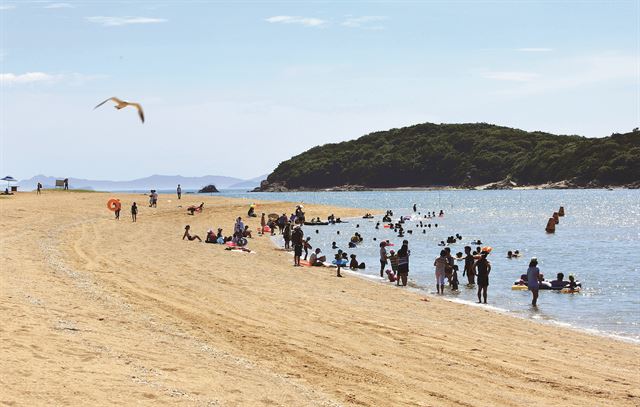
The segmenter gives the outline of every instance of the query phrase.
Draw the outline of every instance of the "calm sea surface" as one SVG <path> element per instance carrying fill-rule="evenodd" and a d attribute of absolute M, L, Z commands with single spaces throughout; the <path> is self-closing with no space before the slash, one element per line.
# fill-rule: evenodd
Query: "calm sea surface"
<path fill-rule="evenodd" d="M 415 202 L 422 217 L 428 211 L 444 210 L 445 217 L 422 220 L 426 227 L 419 227 L 419 221 L 406 221 L 405 230 L 413 229 L 413 234 L 406 234 L 411 252 L 409 276 L 415 286 L 429 293 L 436 293 L 433 262 L 440 251 L 439 242 L 457 233 L 463 236 L 462 242 L 451 245 L 453 255 L 475 239 L 481 239 L 484 245 L 492 246 L 489 297 L 489 305 L 519 316 L 577 327 L 640 341 L 640 291 L 638 286 L 640 270 L 640 191 L 635 190 L 535 190 L 519 191 L 423 191 L 357 192 L 253 193 L 237 191 L 222 191 L 222 195 L 252 199 L 315 203 L 385 210 L 392 209 L 396 218 L 400 215 L 414 215 L 412 206 Z M 328 256 L 336 253 L 330 247 L 333 242 L 368 265 L 361 273 L 379 281 L 378 249 L 380 239 L 389 239 L 399 247 L 402 240 L 392 230 L 373 227 L 382 218 L 377 215 L 374 220 L 352 219 L 346 224 L 303 228 L 314 247 L 320 247 Z M 513 291 L 510 286 L 527 269 L 529 258 L 538 257 L 540 270 L 549 281 L 558 273 L 572 274 L 584 285 L 581 294 L 561 294 L 557 292 L 541 291 L 537 310 L 530 307 L 531 295 L 528 291 Z M 466 287 L 461 267 L 459 274 L 460 292 L 445 291 L 445 297 L 471 303 L 477 301 L 475 289 Z M 566 216 L 561 218 L 555 234 L 547 234 L 544 230 L 547 220 L 561 205 L 565 207 Z M 347 248 L 348 239 L 357 230 L 365 239 L 355 250 Z M 506 251 L 518 249 L 524 256 L 519 259 L 507 259 Z"/>

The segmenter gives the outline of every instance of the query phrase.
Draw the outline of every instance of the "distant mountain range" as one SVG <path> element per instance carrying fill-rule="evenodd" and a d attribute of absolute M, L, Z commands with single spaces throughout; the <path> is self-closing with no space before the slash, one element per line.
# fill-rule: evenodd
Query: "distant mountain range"
<path fill-rule="evenodd" d="M 71 189 L 90 189 L 98 191 L 116 191 L 139 190 L 148 190 L 152 189 L 161 190 L 174 190 L 180 183 L 182 190 L 196 190 L 208 185 L 213 184 L 219 189 L 250 189 L 259 186 L 261 181 L 266 179 L 266 175 L 250 179 L 243 179 L 225 176 L 208 175 L 199 177 L 186 177 L 178 175 L 174 176 L 166 175 L 153 175 L 148 177 L 125 181 L 93 180 L 69 177 L 69 185 Z M 56 179 L 63 179 L 66 177 L 55 177 L 43 175 L 37 175 L 31 178 L 19 181 L 18 184 L 21 190 L 31 190 L 35 189 L 38 182 L 42 183 L 45 188 L 54 188 Z"/>

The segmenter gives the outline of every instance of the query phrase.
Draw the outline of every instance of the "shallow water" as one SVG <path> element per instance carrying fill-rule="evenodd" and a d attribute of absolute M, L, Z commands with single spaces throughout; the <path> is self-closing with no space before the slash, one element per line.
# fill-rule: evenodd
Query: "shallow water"
<path fill-rule="evenodd" d="M 489 258 L 492 264 L 488 304 L 516 315 L 583 328 L 640 340 L 640 292 L 635 284 L 640 270 L 640 190 L 540 190 L 512 191 L 405 191 L 371 192 L 248 193 L 237 191 L 222 191 L 223 195 L 259 199 L 314 203 L 385 210 L 392 209 L 396 218 L 400 215 L 415 215 L 411 207 L 415 202 L 422 217 L 428 211 L 444 210 L 445 217 L 420 220 L 433 224 L 431 228 L 420 228 L 418 221 L 406 221 L 405 230 L 412 229 L 414 234 L 405 234 L 411 251 L 410 278 L 414 284 L 430 293 L 435 293 L 435 285 L 433 261 L 442 248 L 436 244 L 457 233 L 463 236 L 463 242 L 451 245 L 453 255 L 476 238 L 494 248 Z M 311 243 L 330 257 L 336 252 L 329 248 L 333 242 L 368 265 L 367 269 L 359 271 L 370 276 L 379 276 L 378 250 L 380 240 L 389 239 L 399 247 L 402 240 L 392 230 L 373 227 L 382 217 L 376 216 L 375 220 L 353 219 L 345 224 L 303 228 L 306 236 L 311 236 Z M 573 274 L 584 285 L 581 294 L 561 294 L 557 292 L 541 291 L 537 310 L 530 307 L 531 295 L 528 291 L 511 291 L 511 285 L 527 269 L 529 258 L 538 257 L 540 270 L 549 281 L 558 273 Z M 466 287 L 461 267 L 459 274 L 460 292 L 445 291 L 445 296 L 466 302 L 477 301 L 475 289 Z M 561 205 L 565 207 L 566 216 L 561 218 L 555 234 L 547 234 L 544 230 L 547 220 Z M 356 230 L 364 237 L 364 242 L 354 249 L 347 248 L 348 239 Z M 506 259 L 506 251 L 519 249 L 523 256 L 519 259 Z"/>

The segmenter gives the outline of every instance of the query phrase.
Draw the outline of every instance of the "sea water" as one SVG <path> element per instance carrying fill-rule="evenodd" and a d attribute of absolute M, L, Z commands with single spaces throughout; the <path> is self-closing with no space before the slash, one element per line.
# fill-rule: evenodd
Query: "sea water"
<path fill-rule="evenodd" d="M 478 239 L 494 249 L 488 257 L 492 265 L 488 295 L 489 304 L 514 315 L 568 325 L 640 341 L 640 190 L 534 190 L 470 191 L 400 191 L 344 192 L 247 193 L 239 191 L 222 191 L 223 195 L 260 200 L 292 201 L 291 214 L 298 203 L 312 203 L 371 209 L 380 211 L 393 210 L 395 219 L 402 215 L 411 216 L 415 219 L 404 223 L 405 237 L 400 237 L 391 229 L 375 229 L 376 222 L 381 221 L 381 215 L 371 219 L 349 219 L 347 223 L 324 226 L 304 226 L 305 236 L 310 236 L 312 247 L 320 247 L 330 260 L 336 251 L 331 249 L 332 242 L 367 265 L 360 273 L 379 280 L 379 241 L 389 239 L 398 251 L 403 239 L 407 239 L 411 250 L 409 278 L 413 285 L 435 295 L 434 260 L 442 248 L 437 245 L 449 236 L 460 234 L 463 238 L 460 242 L 449 245 L 454 256 L 472 241 Z M 537 309 L 530 306 L 531 294 L 527 291 L 513 291 L 510 286 L 526 271 L 531 257 L 538 257 L 540 270 L 547 280 L 553 280 L 558 272 L 563 272 L 566 280 L 571 273 L 583 284 L 580 294 L 563 294 L 551 291 L 541 291 Z M 459 266 L 459 292 L 445 291 L 445 298 L 471 303 L 477 301 L 476 289 L 466 287 L 466 277 L 461 276 L 464 262 L 456 262 Z M 563 205 L 566 212 L 553 234 L 545 233 L 547 220 Z M 355 248 L 348 248 L 348 241 L 354 232 L 359 232 L 365 240 Z M 444 210 L 444 216 L 424 220 L 425 213 Z M 519 259 L 507 259 L 507 250 L 519 250 L 522 255 Z M 412 208 L 414 202 L 418 206 L 415 213 Z M 421 219 L 425 227 L 418 226 Z"/>

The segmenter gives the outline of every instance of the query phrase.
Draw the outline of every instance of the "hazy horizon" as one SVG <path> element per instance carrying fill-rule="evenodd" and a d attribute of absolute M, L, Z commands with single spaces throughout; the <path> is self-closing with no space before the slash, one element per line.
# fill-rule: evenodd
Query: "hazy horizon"
<path fill-rule="evenodd" d="M 222 174 L 244 179 L 271 172 L 279 163 L 314 146 L 353 139 L 364 134 L 426 122 L 443 123 L 484 122 L 526 130 L 597 137 L 630 131 L 640 123 L 638 32 L 639 2 L 514 1 L 365 3 L 217 2 L 133 1 L 129 2 L 51 1 L 1 1 L 0 6 L 0 171 L 22 180 L 42 173 L 100 180 L 135 179 L 154 174 Z M 147 121 L 142 125 L 132 107 L 117 111 L 110 102 L 93 111 L 94 106 L 112 95 L 143 104 Z"/>

